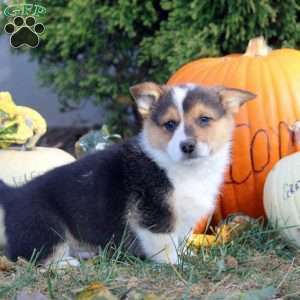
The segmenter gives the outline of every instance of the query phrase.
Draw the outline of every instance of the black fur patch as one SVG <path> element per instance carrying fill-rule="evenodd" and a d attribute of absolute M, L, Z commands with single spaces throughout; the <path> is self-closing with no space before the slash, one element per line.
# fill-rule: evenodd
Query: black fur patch
<path fill-rule="evenodd" d="M 162 117 L 170 107 L 171 106 L 175 107 L 176 109 L 176 105 L 174 104 L 171 92 L 167 92 L 164 96 L 161 97 L 157 103 L 155 103 L 152 109 L 151 118 L 152 121 L 159 126 L 161 125 L 161 121 L 160 121 Z"/>
<path fill-rule="evenodd" d="M 193 87 L 192 89 L 188 89 L 188 91 L 183 103 L 183 108 L 184 112 L 188 112 L 189 110 L 193 108 L 194 104 L 201 103 L 211 108 L 215 111 L 217 112 L 219 118 L 223 116 L 226 113 L 224 108 L 221 102 L 219 95 L 215 92 L 214 91 L 199 87 Z"/>
<path fill-rule="evenodd" d="M 174 220 L 173 213 L 168 204 L 168 196 L 173 188 L 164 171 L 157 166 L 155 162 L 148 158 L 135 139 L 125 143 L 112 146 L 104 151 L 100 151 L 75 162 L 55 169 L 31 181 L 22 187 L 12 189 L 1 197 L 0 202 L 5 211 L 5 222 L 7 241 L 7 253 L 10 258 L 15 260 L 19 256 L 29 259 L 35 249 L 41 252 L 39 259 L 47 258 L 52 251 L 54 247 L 65 240 L 68 231 L 78 240 L 96 246 L 104 247 L 110 242 L 119 245 L 122 241 L 124 232 L 127 228 L 126 245 L 131 245 L 131 251 L 136 255 L 143 255 L 135 235 L 128 226 L 127 221 L 128 210 L 132 207 L 137 208 L 139 225 L 145 227 L 154 232 L 169 232 L 172 228 Z"/>

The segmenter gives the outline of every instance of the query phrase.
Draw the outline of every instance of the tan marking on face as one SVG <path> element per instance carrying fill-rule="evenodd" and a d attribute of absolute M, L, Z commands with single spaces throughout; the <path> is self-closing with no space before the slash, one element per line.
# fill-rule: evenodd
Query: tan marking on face
<path fill-rule="evenodd" d="M 192 119 L 196 119 L 200 117 L 201 116 L 206 116 L 216 119 L 219 117 L 218 112 L 213 109 L 210 107 L 208 107 L 200 102 L 196 104 L 195 104 L 192 109 L 190 109 L 186 114 L 185 112 L 185 117 L 187 120 Z"/>
<path fill-rule="evenodd" d="M 152 146 L 153 147 L 161 150 L 165 150 L 167 146 L 173 135 L 174 134 L 170 132 L 162 125 L 169 121 L 174 121 L 178 123 L 180 122 L 180 116 L 178 111 L 175 106 L 170 106 L 163 115 L 161 115 L 158 122 L 160 124 L 157 124 L 150 119 L 150 118 L 144 121 L 144 130 L 146 131 L 149 142 Z"/>
<path fill-rule="evenodd" d="M 163 151 L 166 149 L 167 145 L 170 140 L 172 136 L 163 128 L 158 126 L 152 121 L 148 119 L 144 123 L 144 129 L 147 135 L 148 139 L 149 142 L 152 147 Z"/>
<path fill-rule="evenodd" d="M 218 112 L 211 108 L 199 103 L 186 113 L 184 115 L 185 129 L 186 127 L 189 135 L 191 134 L 198 142 L 207 144 L 212 152 L 214 153 L 220 149 L 224 144 L 230 141 L 234 122 L 232 115 L 224 115 L 219 118 Z M 202 116 L 206 116 L 212 119 L 207 127 L 202 127 L 198 125 L 198 119 Z"/>

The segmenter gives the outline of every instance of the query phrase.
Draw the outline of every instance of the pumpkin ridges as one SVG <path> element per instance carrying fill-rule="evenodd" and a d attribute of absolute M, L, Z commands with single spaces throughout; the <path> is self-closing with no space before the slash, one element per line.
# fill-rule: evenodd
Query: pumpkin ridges
<path fill-rule="evenodd" d="M 205 82 L 205 77 L 207 77 L 210 73 L 212 69 L 219 65 L 221 65 L 219 61 L 217 60 L 215 60 L 213 68 L 210 64 L 208 67 L 205 64 L 199 68 L 197 68 L 196 67 L 195 72 L 191 73 L 192 72 L 188 71 L 190 80 L 189 81 L 189 82 L 194 83 L 198 83 L 199 79 L 195 79 L 195 77 L 199 78 L 200 75 L 202 81 Z M 178 79 L 175 84 L 185 82 L 187 81 L 183 79 L 182 81 Z"/>
<path fill-rule="evenodd" d="M 261 93 L 262 89 L 260 81 L 259 74 L 258 70 L 261 68 L 262 60 L 256 57 L 247 56 L 248 59 L 243 63 L 246 65 L 244 72 L 246 73 L 239 77 L 244 78 L 244 82 L 240 82 L 241 86 L 247 89 L 256 91 L 257 97 L 254 102 L 245 109 L 245 115 L 241 116 L 248 124 L 252 123 L 249 121 L 254 118 L 258 115 L 263 111 L 259 102 L 261 101 Z M 246 148 L 243 154 L 245 155 L 241 160 L 249 159 L 251 164 L 250 170 L 252 170 L 252 174 L 245 184 L 247 184 L 247 188 L 249 191 L 246 195 L 251 195 L 262 196 L 262 190 L 260 189 L 258 184 L 259 180 L 255 173 L 252 169 L 256 168 L 253 161 L 251 161 L 251 156 L 247 157 L 246 151 L 247 147 L 247 140 L 245 140 Z M 257 130 L 261 128 L 265 128 L 265 124 L 261 124 L 263 121 L 263 117 L 249 127 L 249 140 L 251 140 L 251 137 L 255 138 L 256 143 L 252 145 L 251 149 L 255 153 L 256 147 L 261 147 L 262 142 L 261 139 L 261 132 Z M 254 200 L 248 196 L 239 204 L 239 209 L 246 207 L 246 213 L 259 211 L 259 214 L 261 214 L 262 209 Z M 238 188 L 238 194 L 242 193 L 243 188 L 240 185 Z M 244 165 L 243 160 L 241 163 L 236 164 L 237 166 Z M 247 58 L 243 57 L 243 60 Z M 245 139 L 241 139 L 242 142 Z M 237 197 L 235 201 L 238 201 Z"/>
<path fill-rule="evenodd" d="M 267 100 L 263 108 L 268 112 L 267 116 L 268 120 L 268 124 L 278 124 L 278 104 L 276 100 L 271 106 L 270 100 Z M 264 64 L 263 65 L 263 76 L 264 74 L 263 78 L 265 82 L 263 84 L 266 86 L 273 86 L 273 77 L 271 72 L 269 71 L 271 67 L 270 66 L 269 60 L 265 60 Z M 262 97 L 262 99 L 275 99 L 275 93 L 272 87 L 266 91 L 265 91 Z M 269 110 L 273 109 L 272 110 L 272 111 Z M 275 112 L 274 110 L 275 107 Z"/>
<path fill-rule="evenodd" d="M 239 65 L 238 64 L 237 60 L 233 59 L 223 60 L 220 59 L 219 64 L 212 67 L 210 71 L 211 77 L 206 79 L 201 78 L 201 81 L 209 85 L 214 85 L 218 84 L 222 85 L 226 85 L 226 81 L 228 77 L 228 73 L 230 73 L 237 69 Z M 215 79 L 214 79 L 217 75 L 218 77 L 218 83 L 215 83 Z M 198 82 L 199 84 L 199 79 Z"/>
<path fill-rule="evenodd" d="M 245 81 L 246 81 L 245 74 L 247 74 L 247 72 L 248 64 L 250 60 L 247 58 L 248 59 L 243 59 L 239 56 L 236 60 L 238 67 L 237 77 L 239 77 Z M 231 198 L 235 200 L 233 204 L 231 199 L 229 202 L 228 200 L 229 204 L 227 207 L 226 199 L 225 197 L 224 204 L 226 204 L 227 208 L 226 215 L 230 211 L 234 210 L 236 208 L 237 212 L 241 211 L 240 210 L 240 204 L 244 204 L 244 200 L 243 198 L 242 203 L 239 203 L 237 197 L 233 197 Z M 242 156 L 244 152 L 243 151 L 242 149 L 247 148 L 247 145 L 245 145 L 233 144 L 233 150 L 231 151 L 237 151 L 239 146 L 239 150 L 242 150 L 239 156 L 233 156 L 233 161 L 235 157 L 238 161 L 245 159 Z M 236 124 L 239 124 L 239 119 L 242 115 L 244 120 L 248 123 L 249 116 L 249 113 L 246 109 L 242 109 L 240 114 L 236 117 Z M 232 172 L 234 177 L 237 178 L 241 178 L 242 174 L 245 171 L 240 168 L 234 168 L 235 164 L 233 162 L 232 167 Z M 238 185 L 231 185 L 230 189 L 232 190 L 231 193 L 233 196 L 239 193 L 240 186 Z M 240 86 L 245 85 L 245 82 L 239 82 Z M 253 180 L 252 176 L 247 180 Z M 236 79 L 234 78 L 230 78 L 230 81 Z M 239 161 L 236 165 L 240 165 Z M 232 83 L 227 84 L 230 86 L 231 84 Z M 238 88 L 240 88 L 238 84 L 237 89 Z M 234 142 L 235 140 L 235 135 L 234 137 Z"/>
<path fill-rule="evenodd" d="M 215 71 L 214 76 L 211 77 L 214 78 L 218 77 L 218 83 L 222 84 L 226 86 L 231 86 L 229 82 L 228 84 L 227 81 L 232 79 L 227 75 L 230 74 L 236 74 L 242 72 L 244 73 L 244 71 L 241 71 L 240 57 L 236 57 L 229 59 L 225 62 L 223 62 L 225 71 L 224 73 L 223 71 L 222 75 L 219 74 L 219 70 L 213 70 Z M 225 206 L 223 205 L 223 201 L 218 201 L 218 206 L 220 211 L 223 215 L 225 214 L 226 215 L 233 211 L 235 207 L 238 207 L 238 203 L 236 197 L 232 197 L 230 202 Z M 221 215 L 220 213 L 218 219 L 216 215 L 214 219 L 218 221 L 218 223 L 222 220 Z M 233 189 L 232 194 L 235 194 L 235 186 L 233 186 Z M 244 112 L 247 114 L 247 111 Z"/>
<path fill-rule="evenodd" d="M 290 105 L 291 102 L 295 103 L 294 104 L 298 103 L 295 101 L 289 101 L 289 105 L 286 105 L 284 101 L 282 101 L 277 104 L 281 104 L 279 107 L 279 121 L 285 120 L 285 121 L 288 125 L 292 125 L 296 119 L 296 115 L 295 115 L 293 110 L 291 110 Z M 296 149 L 295 147 L 291 145 L 291 137 L 288 129 L 285 130 L 286 134 L 284 134 L 284 142 L 281 144 L 285 147 L 281 149 L 281 153 L 282 151 L 283 155 L 287 155 L 295 151 Z M 279 95 L 280 99 L 293 99 L 289 96 L 291 95 L 286 95 L 286 89 L 281 89 L 284 88 L 286 84 L 286 81 L 284 76 L 282 76 L 282 72 L 281 72 L 280 73 L 281 78 L 280 79 L 281 87 L 279 87 L 275 83 L 276 94 Z M 277 58 L 273 63 L 273 70 L 278 70 L 278 63 Z M 281 71 L 283 70 L 284 68 L 284 64 L 281 68 Z M 278 156 L 279 158 L 280 154 L 279 152 Z"/>
<path fill-rule="evenodd" d="M 236 155 L 232 158 L 237 162 L 233 162 L 233 170 L 232 170 L 234 178 L 242 178 L 244 170 L 239 167 L 243 162 L 247 157 L 245 159 L 245 152 L 247 154 L 248 144 L 241 139 L 238 139 L 239 143 L 234 143 L 233 147 L 233 151 L 241 151 L 239 156 Z M 244 87 L 250 90 L 252 90 L 248 88 L 248 78 L 249 66 L 252 61 L 252 57 L 244 57 L 240 56 L 237 60 L 236 58 L 239 69 L 236 77 L 241 79 L 236 87 L 239 88 Z M 239 202 L 237 197 L 233 197 L 235 203 L 231 203 L 233 201 L 227 201 L 232 204 L 230 204 L 227 208 L 226 214 L 235 210 L 235 208 L 238 212 L 246 205 L 248 210 L 251 211 L 253 210 L 253 203 L 247 199 L 242 199 Z M 237 126 L 240 122 L 239 119 L 241 119 L 248 124 L 249 122 L 251 112 L 245 108 L 242 108 L 240 113 L 236 119 Z M 232 190 L 231 194 L 236 195 L 240 194 L 241 185 L 231 185 L 230 188 Z M 249 188 L 255 184 L 255 177 L 251 175 L 250 176 L 247 181 L 250 183 Z M 249 128 L 249 133 L 247 132 L 249 140 L 252 134 L 252 128 Z M 237 78 L 231 78 L 229 85 L 231 85 L 231 81 L 236 82 Z M 250 170 L 251 166 L 250 160 L 248 164 Z M 242 140 L 244 142 L 241 144 Z"/>
<path fill-rule="evenodd" d="M 257 120 L 256 122 L 252 122 L 251 124 L 253 127 L 251 135 L 254 136 L 260 130 L 266 134 L 266 138 L 264 140 L 263 138 L 257 139 L 256 145 L 253 145 L 254 158 L 254 165 L 257 161 L 256 165 L 260 167 L 261 172 L 256 174 L 257 173 L 253 172 L 253 176 L 255 180 L 255 194 L 258 198 L 262 199 L 263 195 L 263 182 L 266 175 L 268 171 L 268 164 L 264 163 L 268 161 L 271 162 L 272 160 L 271 155 L 272 151 L 271 147 L 271 137 L 267 120 L 265 116 L 268 112 L 265 106 L 267 105 L 264 100 L 266 98 L 264 86 L 262 82 L 262 70 L 265 64 L 265 63 L 268 60 L 266 56 L 265 59 L 256 59 L 257 66 L 253 69 L 252 75 L 255 76 L 256 74 L 256 86 L 252 88 L 257 92 L 258 96 L 254 105 L 252 112 L 250 106 L 248 111 L 251 111 L 251 115 L 250 120 Z M 257 210 L 257 217 L 264 215 L 263 202 L 256 202 L 252 201 L 253 206 L 253 211 Z M 259 151 L 264 152 L 266 156 L 260 155 L 255 155 L 255 153 L 259 153 Z M 270 147 L 268 150 L 268 144 L 269 143 Z M 255 146 L 258 148 L 256 152 Z M 257 74 L 260 74 L 258 79 Z M 258 116 L 260 117 L 257 121 Z"/>
<path fill-rule="evenodd" d="M 220 75 L 219 70 L 213 70 L 211 78 L 214 80 L 214 78 L 218 77 L 218 82 L 227 86 L 231 86 L 231 83 L 227 83 L 236 80 L 226 75 L 229 73 L 234 75 L 238 78 L 245 78 L 244 74 L 248 73 L 247 72 L 247 65 L 251 62 L 252 58 L 246 57 L 248 58 L 236 57 L 228 64 L 224 64 L 224 69 L 228 69 L 226 73 Z M 228 201 L 220 202 L 223 204 L 221 209 L 225 215 L 236 210 L 240 210 L 236 197 L 228 197 Z M 248 123 L 249 115 L 248 117 L 248 112 L 246 109 L 242 109 L 239 115 L 244 120 Z M 239 193 L 240 186 L 234 185 L 230 187 L 230 193 L 233 195 Z M 248 202 L 249 211 L 253 211 L 252 202 L 245 199 L 241 204 L 242 208 Z M 244 145 L 237 145 L 236 148 L 243 148 L 247 153 L 247 143 L 244 143 Z M 240 173 L 242 170 L 240 168 L 236 169 L 234 167 L 233 171 L 235 175 Z M 247 182 L 256 180 L 252 175 Z M 240 86 L 236 86 L 236 88 L 242 88 L 240 87 L 247 83 L 240 83 Z M 236 159 L 240 160 L 243 159 L 235 155 Z M 241 178 L 241 174 L 236 177 Z M 224 187 L 226 188 L 228 194 L 228 187 Z M 239 163 L 235 164 L 239 166 Z M 250 163 L 249 168 L 250 170 Z"/>
<path fill-rule="evenodd" d="M 211 79 L 210 77 L 210 84 L 214 84 L 216 76 L 218 77 L 218 84 L 221 84 L 225 86 L 229 86 L 229 84 L 227 83 L 230 78 L 231 81 L 231 79 L 228 75 L 233 73 L 235 74 L 239 68 L 240 66 L 238 59 L 234 58 L 235 59 L 229 59 L 225 61 L 222 62 L 223 68 L 223 73 L 221 73 L 219 69 L 214 69 L 213 75 Z"/>
<path fill-rule="evenodd" d="M 207 79 L 211 74 L 212 71 L 215 70 L 216 67 L 220 69 L 224 66 L 221 64 L 223 63 L 219 62 L 215 64 L 213 68 L 212 67 L 205 70 L 205 72 L 202 71 L 200 76 L 199 75 L 200 71 L 198 68 L 197 73 L 194 73 L 192 77 L 191 75 L 191 82 L 196 83 L 198 83 L 199 79 L 199 76 L 201 79 L 201 80 L 205 86 L 205 83 Z M 197 77 L 198 79 L 195 78 Z M 208 85 L 210 85 L 209 83 Z"/>
<path fill-rule="evenodd" d="M 294 99 L 294 96 L 291 92 L 291 88 L 290 83 L 291 82 L 290 78 L 286 78 L 290 76 L 289 71 L 288 73 L 284 66 L 283 65 L 282 71 L 283 69 L 284 74 L 283 79 L 286 87 L 289 87 L 287 88 L 288 98 L 290 99 Z M 295 113 L 297 109 L 296 108 L 296 101 L 294 100 L 292 102 L 291 100 L 292 107 L 288 106 L 290 110 L 290 115 L 292 120 L 289 121 L 290 125 L 292 125 L 296 119 L 296 115 Z M 287 80 L 288 79 L 290 80 Z"/>
<path fill-rule="evenodd" d="M 272 64 L 272 60 L 268 60 L 267 63 L 268 63 L 268 67 L 271 72 L 269 70 L 269 75 L 271 79 L 271 84 L 272 88 L 269 90 L 272 90 L 273 94 L 273 98 L 272 97 L 268 98 L 269 95 L 263 99 L 267 99 L 266 104 L 265 105 L 267 110 L 270 110 L 270 108 L 276 108 L 276 112 L 275 116 L 277 117 L 275 121 L 273 119 L 271 124 L 280 124 L 281 120 L 282 120 L 281 115 L 281 108 L 278 101 L 274 101 L 272 104 L 268 99 L 274 99 L 275 99 L 277 94 L 276 85 L 276 81 L 274 78 L 276 70 L 274 68 L 274 64 Z M 281 155 L 280 154 L 281 152 L 280 147 L 281 147 L 279 142 L 275 140 L 274 145 L 278 145 L 276 149 L 272 149 L 273 159 L 272 161 L 275 161 L 279 159 Z M 280 135 L 282 131 L 280 126 L 278 129 L 276 127 L 276 131 L 277 129 L 279 135 Z"/>
<path fill-rule="evenodd" d="M 265 120 L 265 111 L 260 102 L 262 101 L 261 96 L 263 88 L 261 82 L 261 75 L 260 71 L 264 60 L 252 58 L 251 56 L 251 60 L 248 64 L 249 70 L 251 66 L 251 70 L 246 73 L 249 74 L 248 78 L 245 86 L 251 90 L 255 90 L 258 95 L 255 102 L 253 106 L 247 109 L 248 113 L 248 121 L 250 124 L 250 120 L 255 118 L 259 118 L 255 124 L 251 124 L 250 131 L 252 137 L 256 137 L 257 142 L 252 147 L 251 151 L 256 152 L 256 148 L 261 149 L 264 142 L 260 134 L 265 131 L 257 131 L 261 129 L 264 130 L 267 128 Z M 261 198 L 262 198 L 263 192 L 261 185 L 259 184 L 260 180 L 259 176 L 255 174 L 254 170 L 258 170 L 257 165 L 262 166 L 264 165 L 263 161 L 263 157 L 258 156 L 256 165 L 254 158 L 252 161 L 252 170 L 253 174 L 251 177 L 252 183 L 249 182 L 248 184 L 252 185 L 254 190 L 253 194 Z M 263 207 L 257 204 L 253 199 L 249 199 L 249 211 L 253 211 L 258 210 L 260 215 L 262 210 L 263 212 Z M 260 118 L 257 116 L 263 116 Z"/>
<path fill-rule="evenodd" d="M 239 193 L 240 186 L 237 185 L 224 186 L 225 193 L 230 195 L 233 197 L 224 198 L 223 210 L 226 215 L 230 212 L 235 211 L 233 210 L 240 211 L 240 204 L 244 204 L 244 199 L 239 204 L 237 197 L 233 196 Z M 238 166 L 243 159 L 243 153 L 244 153 L 243 149 L 247 148 L 247 144 L 243 143 L 243 144 L 237 143 L 234 141 L 241 140 L 236 138 L 238 133 L 236 132 L 233 137 L 234 144 L 233 145 L 233 153 L 237 153 L 233 156 L 237 162 L 236 164 L 231 164 L 233 165 L 232 172 L 234 178 L 242 178 L 247 174 L 243 174 L 244 170 L 240 168 L 236 168 L 235 165 Z M 245 75 L 247 72 L 247 66 L 250 59 L 241 59 L 241 57 L 237 57 L 235 60 L 235 65 L 239 67 L 236 68 L 232 78 L 228 77 L 225 83 L 227 86 L 231 86 L 231 81 L 235 81 L 237 76 L 238 77 L 245 79 L 244 73 Z M 240 123 L 239 120 L 242 117 L 248 123 L 249 114 L 247 110 L 242 109 L 236 119 L 237 126 Z M 237 88 L 246 83 L 240 82 L 236 87 Z M 253 180 L 251 177 L 247 180 Z M 242 128 L 237 130 L 243 130 Z"/>
<path fill-rule="evenodd" d="M 176 73 L 170 78 L 168 82 L 171 82 L 172 80 L 172 84 L 180 84 L 181 82 L 185 82 L 185 80 L 181 80 L 183 79 L 181 78 L 186 76 L 186 70 L 188 70 L 189 76 L 191 75 L 190 72 L 190 68 L 192 64 L 196 64 L 195 72 L 199 72 L 199 69 L 203 68 L 206 69 L 208 64 L 218 63 L 218 59 L 216 58 L 209 58 L 203 60 L 203 64 L 199 62 L 198 64 L 197 60 L 191 62 L 181 67 L 182 71 L 183 72 L 177 73 Z"/>
<path fill-rule="evenodd" d="M 281 62 L 282 69 L 283 69 L 285 73 L 289 78 L 289 79 L 293 78 L 293 83 L 297 81 L 300 82 L 300 74 L 299 70 L 300 66 L 300 55 L 299 51 L 289 51 L 292 49 L 286 49 L 284 52 L 280 51 L 283 54 L 285 54 L 285 56 L 280 56 L 276 57 L 276 59 L 277 63 Z M 297 115 L 300 115 L 300 108 L 296 105 L 296 101 L 291 101 L 294 109 L 292 110 L 293 118 L 292 122 L 295 120 Z M 298 65 L 293 62 L 291 64 L 291 59 L 287 60 L 286 61 L 285 57 L 287 53 L 293 54 L 298 61 Z M 287 80 L 287 78 L 284 78 L 286 83 L 290 86 L 290 85 L 291 80 Z M 297 95 L 293 93 L 292 95 L 290 94 L 289 96 L 292 96 L 293 99 L 297 98 Z M 298 90 L 299 84 L 298 86 L 298 82 L 296 87 L 295 85 L 295 90 Z M 288 89 L 289 94 L 291 90 L 292 89 Z M 297 76 L 298 80 L 294 77 Z M 299 108 L 297 110 L 296 106 Z"/>
<path fill-rule="evenodd" d="M 279 95 L 280 99 L 285 99 L 286 97 L 285 92 L 286 94 L 286 88 L 282 89 L 285 85 L 285 79 L 282 73 L 283 71 L 283 66 L 279 65 L 277 59 L 271 61 L 271 64 L 274 74 L 276 74 L 276 81 L 273 85 L 273 89 L 275 89 L 275 95 Z M 276 103 L 280 104 L 279 109 L 279 118 L 280 120 L 284 120 L 284 119 L 288 122 L 292 120 L 287 120 L 287 118 L 290 119 L 291 112 L 290 107 L 290 106 L 285 104 L 284 101 L 281 101 Z"/>
<path fill-rule="evenodd" d="M 260 96 L 256 101 L 252 103 L 252 107 L 249 105 L 247 109 L 248 115 L 248 119 L 255 119 L 257 113 L 258 114 L 264 115 L 261 109 L 262 103 L 260 103 Z M 256 72 L 252 71 L 248 72 L 245 72 L 256 76 L 255 78 L 248 78 L 249 82 L 256 85 L 253 87 L 249 87 L 249 83 L 239 83 L 247 89 L 252 90 L 256 90 L 259 92 L 256 94 L 261 94 L 261 85 L 259 84 L 260 80 L 257 77 Z M 247 182 L 248 185 L 253 187 L 256 191 L 254 193 L 260 196 L 262 195 L 262 188 L 257 188 L 262 185 L 260 184 L 261 180 L 261 174 L 256 176 L 251 175 Z M 267 130 L 266 122 L 264 122 L 264 117 L 259 120 L 254 124 L 251 125 L 250 132 L 253 137 L 258 128 L 266 128 Z M 251 66 L 252 66 L 254 70 L 258 69 L 258 65 L 260 68 L 263 61 L 259 60 L 255 60 L 254 61 L 252 57 L 252 61 L 248 61 L 247 63 L 251 62 Z M 247 198 L 246 201 L 245 205 L 250 206 L 249 211 L 255 211 L 255 203 L 249 200 L 247 205 Z M 235 194 L 239 195 L 240 187 L 234 186 L 237 193 Z M 239 201 L 242 207 L 244 205 L 243 201 Z M 262 204 L 260 208 L 259 206 L 259 211 L 262 211 Z M 245 119 L 245 115 L 240 117 Z M 246 77 L 240 76 L 244 79 Z M 239 163 L 235 165 L 240 165 Z M 247 209 L 248 211 L 248 206 Z"/>
<path fill-rule="evenodd" d="M 291 98 L 294 100 L 292 101 L 291 101 L 293 106 L 291 110 L 291 111 L 293 122 L 297 119 L 296 116 L 296 115 L 300 115 L 300 107 L 296 105 L 295 93 L 290 92 L 293 90 L 294 91 L 294 87 L 293 85 L 293 89 L 291 87 L 292 80 L 291 79 L 290 69 L 287 69 L 287 67 L 285 63 L 282 58 L 283 57 L 279 57 L 277 58 L 278 62 L 277 63 L 281 62 L 282 70 L 283 71 L 285 76 L 284 77 L 283 79 L 285 80 L 285 85 L 288 86 L 287 92 L 288 90 L 289 94 L 289 98 Z M 300 87 L 299 89 L 297 85 L 297 89 L 299 90 L 300 93 Z M 297 67 L 300 67 L 300 63 L 299 66 Z M 300 59 L 300 54 L 299 57 Z M 300 80 L 300 75 L 299 78 Z M 294 81 L 293 82 L 294 84 Z"/>

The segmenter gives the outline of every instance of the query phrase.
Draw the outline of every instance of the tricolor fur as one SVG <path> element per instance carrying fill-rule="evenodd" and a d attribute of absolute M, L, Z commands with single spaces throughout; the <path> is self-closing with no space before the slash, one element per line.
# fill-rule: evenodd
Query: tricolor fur
<path fill-rule="evenodd" d="M 199 218 L 212 212 L 225 169 L 229 162 L 231 138 L 234 122 L 234 115 L 243 103 L 255 97 L 253 94 L 245 91 L 220 87 L 206 88 L 195 85 L 161 86 L 154 83 L 144 83 L 132 87 L 131 91 L 144 121 L 143 129 L 140 135 L 124 143 L 112 146 L 68 165 L 60 167 L 45 174 L 18 188 L 3 187 L 0 183 L 0 222 L 4 223 L 5 233 L 1 235 L 9 257 L 15 259 L 19 256 L 29 259 L 35 249 L 40 252 L 39 258 L 41 262 L 47 263 L 69 256 L 68 246 L 72 243 L 82 244 L 91 249 L 104 247 L 111 242 L 117 245 L 122 244 L 131 254 L 147 257 L 159 262 L 178 263 L 178 247 L 190 232 Z"/>

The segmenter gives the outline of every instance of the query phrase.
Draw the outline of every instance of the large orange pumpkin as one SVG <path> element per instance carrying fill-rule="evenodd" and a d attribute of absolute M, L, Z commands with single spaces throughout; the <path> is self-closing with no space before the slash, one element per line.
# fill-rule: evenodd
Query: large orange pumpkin
<path fill-rule="evenodd" d="M 263 38 L 257 38 L 250 41 L 245 54 L 236 54 L 218 58 L 199 59 L 180 68 L 169 80 L 168 84 L 195 83 L 205 85 L 221 85 L 248 90 L 257 94 L 257 98 L 243 107 L 236 117 L 236 127 L 233 139 L 233 158 L 232 163 L 226 175 L 225 182 L 214 217 L 216 222 L 233 213 L 242 212 L 252 217 L 256 218 L 264 215 L 262 198 L 263 194 L 263 187 L 266 176 L 276 162 L 282 157 L 296 151 L 300 148 L 295 141 L 292 129 L 295 121 L 300 120 L 300 51 L 292 49 L 285 49 L 273 50 L 269 48 Z M 198 231 L 203 231 L 203 224 L 199 224 Z"/>

